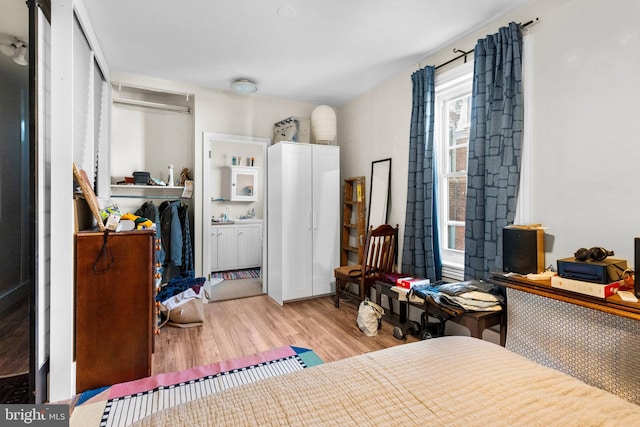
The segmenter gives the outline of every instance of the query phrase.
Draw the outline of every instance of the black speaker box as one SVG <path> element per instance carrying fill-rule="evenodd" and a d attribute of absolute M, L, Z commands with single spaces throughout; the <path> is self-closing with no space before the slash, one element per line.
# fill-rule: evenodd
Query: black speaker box
<path fill-rule="evenodd" d="M 545 270 L 544 243 L 544 230 L 540 228 L 532 228 L 514 226 L 503 228 L 503 271 L 521 274 L 540 273 Z"/>
<path fill-rule="evenodd" d="M 635 237 L 634 254 L 634 292 L 636 297 L 640 297 L 640 280 L 639 276 L 640 272 L 640 237 Z"/>

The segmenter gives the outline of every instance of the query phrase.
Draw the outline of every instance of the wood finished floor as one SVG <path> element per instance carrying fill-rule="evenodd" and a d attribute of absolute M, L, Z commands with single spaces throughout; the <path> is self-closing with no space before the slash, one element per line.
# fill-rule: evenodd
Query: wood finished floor
<path fill-rule="evenodd" d="M 156 337 L 152 371 L 152 375 L 176 371 L 290 345 L 313 349 L 325 363 L 404 343 L 392 337 L 393 326 L 385 322 L 376 337 L 368 337 L 358 329 L 356 323 L 357 309 L 355 305 L 343 302 L 337 310 L 331 296 L 288 303 L 281 307 L 265 294 L 253 297 L 205 304 L 205 324 L 200 327 L 182 329 L 173 327 L 163 327 Z M 415 341 L 415 337 L 409 337 L 406 342 Z"/>
<path fill-rule="evenodd" d="M 29 368 L 29 337 L 30 333 L 29 324 L 29 303 L 26 297 L 2 313 L 2 322 L 0 325 L 0 376 L 14 375 L 20 373 L 28 372 Z"/>

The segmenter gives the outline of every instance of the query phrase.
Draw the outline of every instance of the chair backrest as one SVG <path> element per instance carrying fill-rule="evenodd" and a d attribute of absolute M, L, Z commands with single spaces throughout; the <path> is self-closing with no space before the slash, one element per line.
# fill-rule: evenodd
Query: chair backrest
<path fill-rule="evenodd" d="M 362 277 L 373 277 L 385 273 L 392 273 L 394 269 L 397 244 L 398 228 L 397 224 L 395 228 L 387 224 L 383 224 L 374 229 L 370 227 L 366 238 L 362 266 Z"/>

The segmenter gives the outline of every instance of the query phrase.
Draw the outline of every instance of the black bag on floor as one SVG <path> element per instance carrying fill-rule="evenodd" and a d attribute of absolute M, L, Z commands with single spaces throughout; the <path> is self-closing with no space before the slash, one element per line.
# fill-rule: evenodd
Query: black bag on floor
<path fill-rule="evenodd" d="M 424 311 L 421 315 L 421 333 L 420 337 L 422 340 L 440 337 L 444 336 L 445 327 L 447 319 L 442 317 L 430 315 Z"/>

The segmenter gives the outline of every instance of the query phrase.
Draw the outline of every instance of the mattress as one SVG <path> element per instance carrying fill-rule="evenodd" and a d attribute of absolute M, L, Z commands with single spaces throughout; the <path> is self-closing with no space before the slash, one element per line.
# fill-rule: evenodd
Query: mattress
<path fill-rule="evenodd" d="M 237 387 L 159 412 L 137 423 L 142 426 L 341 426 L 353 425 L 372 426 L 413 426 L 436 425 L 459 426 L 591 426 L 640 425 L 640 407 L 560 372 L 537 364 L 498 345 L 474 338 L 455 336 L 415 342 L 320 365 L 297 372 Z"/>

